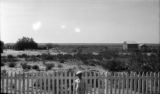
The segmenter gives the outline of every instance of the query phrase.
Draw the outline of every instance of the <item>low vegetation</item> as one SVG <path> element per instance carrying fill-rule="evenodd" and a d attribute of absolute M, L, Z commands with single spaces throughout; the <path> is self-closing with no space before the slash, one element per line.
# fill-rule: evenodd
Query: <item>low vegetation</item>
<path fill-rule="evenodd" d="M 124 71 L 145 72 L 150 71 L 155 72 L 160 71 L 160 62 L 159 64 L 160 51 L 157 49 L 147 50 L 143 49 L 130 52 L 124 52 L 120 50 L 112 50 L 105 46 L 101 47 L 95 46 L 95 48 L 91 46 L 64 46 L 55 46 L 49 43 L 45 45 L 45 46 L 47 50 L 43 51 L 46 53 L 36 54 L 37 55 L 30 54 L 30 55 L 25 53 L 18 55 L 10 54 L 2 56 L 1 57 L 1 66 L 7 65 L 7 63 L 9 67 L 15 67 L 17 61 L 26 62 L 50 62 L 54 61 L 58 63 L 57 68 L 61 68 L 65 67 L 63 65 L 68 63 L 69 62 L 76 62 L 78 67 L 78 62 L 82 62 L 84 65 L 89 66 L 101 66 L 104 70 L 113 71 Z M 38 45 L 32 38 L 24 37 L 20 39 L 19 39 L 13 47 L 17 50 L 29 50 L 36 51 L 33 49 L 37 49 Z M 32 69 L 39 70 L 39 66 L 37 65 L 32 66 L 27 64 L 28 63 L 22 63 L 21 65 L 23 69 Z M 49 63 L 51 64 L 44 63 L 45 67 L 46 65 L 46 70 L 50 70 L 55 67 L 55 64 Z M 62 51 L 65 49 L 66 51 L 70 50 L 73 54 L 67 53 L 69 54 L 61 54 L 60 51 Z M 55 51 L 59 52 L 58 54 L 53 54 L 49 52 L 52 51 L 52 47 Z M 1 52 L 3 52 L 3 42 L 1 41 L 2 46 L 1 47 Z M 98 54 L 93 54 L 94 51 L 98 51 Z M 92 52 L 91 48 L 98 49 L 100 50 L 93 50 Z M 149 51 L 150 55 L 147 55 Z"/>
<path fill-rule="evenodd" d="M 39 71 L 40 70 L 38 65 L 34 65 L 33 64 L 32 69 Z"/>
<path fill-rule="evenodd" d="M 55 68 L 55 64 L 51 63 L 49 63 L 47 64 L 46 62 L 45 67 L 46 65 L 46 70 L 51 70 L 54 66 Z"/>
<path fill-rule="evenodd" d="M 12 68 L 14 68 L 16 66 L 16 62 L 10 62 L 8 66 Z"/>
<path fill-rule="evenodd" d="M 29 65 L 26 63 L 21 63 L 22 69 L 26 70 L 27 69 L 31 69 L 31 65 Z"/>
<path fill-rule="evenodd" d="M 57 66 L 58 68 L 62 68 L 64 66 L 62 64 L 58 64 Z"/>

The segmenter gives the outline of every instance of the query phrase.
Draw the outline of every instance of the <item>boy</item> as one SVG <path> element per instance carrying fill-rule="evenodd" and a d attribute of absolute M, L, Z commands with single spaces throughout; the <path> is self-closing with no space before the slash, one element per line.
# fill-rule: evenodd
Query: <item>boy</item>
<path fill-rule="evenodd" d="M 85 86 L 85 82 L 82 78 L 82 74 L 83 72 L 82 71 L 78 71 L 76 74 L 77 78 L 78 77 L 75 81 L 75 85 L 76 91 L 75 90 L 76 93 L 74 94 L 85 94 L 86 89 Z"/>

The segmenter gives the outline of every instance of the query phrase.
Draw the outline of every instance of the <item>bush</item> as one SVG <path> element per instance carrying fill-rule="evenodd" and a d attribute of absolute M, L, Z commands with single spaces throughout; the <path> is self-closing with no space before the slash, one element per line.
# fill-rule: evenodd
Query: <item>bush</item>
<path fill-rule="evenodd" d="M 66 61 L 63 59 L 59 61 L 61 62 L 59 63 L 64 63 Z"/>
<path fill-rule="evenodd" d="M 7 56 L 9 60 L 10 59 L 16 58 L 12 55 L 9 55 Z"/>
<path fill-rule="evenodd" d="M 60 64 L 59 63 L 57 67 L 60 68 L 62 68 L 64 66 Z"/>
<path fill-rule="evenodd" d="M 15 67 L 16 65 L 16 63 L 14 62 L 10 62 L 9 65 L 9 67 Z"/>
<path fill-rule="evenodd" d="M 28 58 L 28 55 L 24 54 L 20 55 L 17 56 L 20 58 Z"/>
<path fill-rule="evenodd" d="M 1 44 L 0 49 L 0 53 L 3 53 L 3 49 L 4 45 L 3 41 L 0 41 L 0 46 Z"/>
<path fill-rule="evenodd" d="M 28 58 L 26 58 L 26 61 L 36 61 L 41 60 L 39 58 L 34 55 L 32 55 Z"/>
<path fill-rule="evenodd" d="M 25 69 L 31 69 L 31 65 L 27 65 L 27 63 L 21 63 L 22 68 Z"/>
<path fill-rule="evenodd" d="M 38 65 L 34 65 L 33 67 L 32 65 L 32 69 L 39 70 L 39 66 Z"/>
<path fill-rule="evenodd" d="M 53 64 L 45 64 L 46 66 L 46 70 L 51 70 L 54 66 L 55 68 L 55 64 L 51 63 Z"/>
<path fill-rule="evenodd" d="M 8 56 L 1 56 L 1 62 L 14 62 L 19 60 L 16 58 L 8 58 Z M 10 56 L 9 55 L 9 57 L 10 57 Z"/>
<path fill-rule="evenodd" d="M 43 60 L 55 60 L 55 56 L 50 54 L 42 54 L 41 57 Z"/>
<path fill-rule="evenodd" d="M 5 59 L 6 62 L 14 62 L 18 61 L 18 59 L 12 55 L 9 55 L 6 57 L 2 59 Z"/>
<path fill-rule="evenodd" d="M 102 67 L 107 70 L 115 72 L 113 71 L 123 71 L 127 70 L 125 64 L 122 62 L 114 60 L 113 60 L 111 61 L 110 61 L 102 63 Z"/>
<path fill-rule="evenodd" d="M 4 66 L 5 65 L 4 62 L 1 62 L 1 66 Z"/>
<path fill-rule="evenodd" d="M 74 69 L 72 68 L 70 68 L 70 70 L 69 68 L 67 72 L 69 73 L 71 73 L 69 72 L 74 73 Z"/>

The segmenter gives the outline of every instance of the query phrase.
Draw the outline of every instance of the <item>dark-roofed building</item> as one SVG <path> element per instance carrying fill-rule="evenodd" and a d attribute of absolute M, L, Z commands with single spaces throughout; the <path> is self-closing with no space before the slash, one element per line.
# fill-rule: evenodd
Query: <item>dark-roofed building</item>
<path fill-rule="evenodd" d="M 139 44 L 135 42 L 131 41 L 124 41 L 123 46 L 123 50 L 126 51 L 135 51 L 139 49 Z"/>

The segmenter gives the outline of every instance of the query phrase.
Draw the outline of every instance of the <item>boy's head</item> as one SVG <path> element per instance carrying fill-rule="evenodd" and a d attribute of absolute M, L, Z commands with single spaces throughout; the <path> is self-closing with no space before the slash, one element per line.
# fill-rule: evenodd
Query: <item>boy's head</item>
<path fill-rule="evenodd" d="M 84 73 L 82 71 L 78 71 L 77 73 L 76 71 L 76 76 L 80 78 L 82 77 L 82 73 Z"/>

